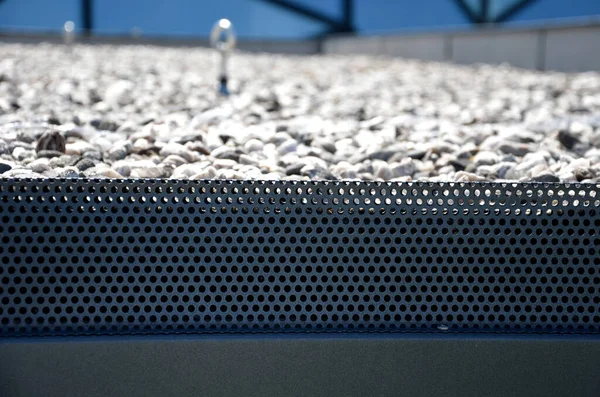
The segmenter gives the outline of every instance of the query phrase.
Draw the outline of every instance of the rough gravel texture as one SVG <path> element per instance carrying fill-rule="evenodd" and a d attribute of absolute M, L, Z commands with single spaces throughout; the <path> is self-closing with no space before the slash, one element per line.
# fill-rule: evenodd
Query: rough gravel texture
<path fill-rule="evenodd" d="M 0 44 L 0 175 L 6 177 L 70 177 L 228 179 L 278 179 L 479 181 L 477 180 L 600 182 L 600 73 L 571 74 L 534 72 L 502 66 L 468 66 L 363 56 L 280 56 L 235 53 L 231 60 L 231 97 L 222 97 L 217 94 L 217 61 L 215 52 L 204 49 L 176 49 L 142 46 L 77 46 Z"/>

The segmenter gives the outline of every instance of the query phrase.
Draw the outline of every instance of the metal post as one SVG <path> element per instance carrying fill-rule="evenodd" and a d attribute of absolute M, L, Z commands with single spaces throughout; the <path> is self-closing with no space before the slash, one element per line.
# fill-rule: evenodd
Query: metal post
<path fill-rule="evenodd" d="M 352 25 L 353 5 L 353 0 L 342 0 L 343 13 L 342 20 L 325 14 L 312 7 L 305 6 L 298 2 L 289 0 L 260 0 L 266 3 L 274 5 L 304 17 L 321 23 L 327 25 L 327 31 L 332 33 L 351 32 L 355 31 Z"/>
<path fill-rule="evenodd" d="M 481 23 L 487 23 L 491 22 L 490 15 L 489 16 L 490 1 L 488 0 L 481 0 Z"/>
<path fill-rule="evenodd" d="M 342 0 L 342 5 L 343 17 L 344 25 L 348 32 L 352 32 L 354 29 L 353 14 L 354 16 L 354 1 L 352 0 Z"/>
<path fill-rule="evenodd" d="M 81 5 L 82 9 L 82 17 L 83 35 L 88 36 L 92 36 L 93 26 L 93 0 L 83 0 Z"/>
<path fill-rule="evenodd" d="M 494 19 L 494 23 L 500 23 L 505 22 L 511 19 L 517 14 L 535 2 L 537 0 L 520 0 L 511 6 L 507 8 Z"/>
<path fill-rule="evenodd" d="M 210 40 L 213 47 L 214 47 L 218 50 L 220 59 L 219 62 L 219 91 L 222 95 L 229 96 L 228 81 L 228 58 L 230 53 L 235 47 L 236 43 L 236 39 L 231 22 L 227 19 L 220 19 L 214 26 L 211 32 Z"/>
<path fill-rule="evenodd" d="M 75 25 L 73 21 L 67 21 L 63 26 L 63 42 L 70 52 L 71 48 L 71 47 L 75 39 Z"/>
<path fill-rule="evenodd" d="M 468 20 L 469 22 L 474 24 L 477 23 L 481 23 L 481 16 L 474 12 L 466 1 L 467 0 L 454 0 L 460 10 Z"/>

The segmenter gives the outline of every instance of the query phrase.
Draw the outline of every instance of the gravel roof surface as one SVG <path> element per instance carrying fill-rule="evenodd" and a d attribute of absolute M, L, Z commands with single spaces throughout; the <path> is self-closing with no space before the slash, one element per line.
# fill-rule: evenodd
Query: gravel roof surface
<path fill-rule="evenodd" d="M 212 50 L 142 46 L 76 45 L 71 49 L 58 45 L 0 44 L 0 177 L 74 177 L 303 180 L 478 181 L 600 182 L 600 73 L 572 74 L 530 71 L 503 66 L 478 65 L 470 66 L 366 56 L 292 56 L 236 53 L 230 59 L 231 96 L 225 98 L 217 93 L 217 55 Z"/>

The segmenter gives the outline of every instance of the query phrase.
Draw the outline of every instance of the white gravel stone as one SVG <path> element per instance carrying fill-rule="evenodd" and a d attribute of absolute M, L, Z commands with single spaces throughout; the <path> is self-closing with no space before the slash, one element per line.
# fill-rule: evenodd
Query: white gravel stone
<path fill-rule="evenodd" d="M 249 139 L 244 145 L 244 147 L 245 151 L 250 152 L 257 152 L 262 150 L 264 146 L 263 142 L 257 139 Z"/>
<path fill-rule="evenodd" d="M 475 166 L 484 165 L 492 165 L 498 163 L 502 159 L 500 155 L 494 152 L 486 151 L 481 151 L 475 155 L 472 161 Z"/>
<path fill-rule="evenodd" d="M 239 163 L 241 164 L 257 166 L 259 165 L 259 161 L 256 159 L 248 155 L 244 154 L 241 154 L 239 158 Z"/>
<path fill-rule="evenodd" d="M 295 152 L 297 151 L 298 147 L 298 143 L 293 139 L 288 139 L 280 144 L 278 148 L 278 151 L 280 155 L 284 155 L 288 153 Z"/>
<path fill-rule="evenodd" d="M 104 96 L 104 101 L 108 104 L 114 107 L 117 107 L 129 104 L 133 101 L 133 92 L 136 85 L 130 81 L 126 80 L 118 80 L 110 85 L 107 89 Z"/>
<path fill-rule="evenodd" d="M 185 179 L 192 176 L 200 173 L 207 167 L 212 163 L 207 161 L 205 162 L 195 163 L 189 164 L 185 164 L 177 167 L 173 171 L 171 178 L 176 178 Z"/>
<path fill-rule="evenodd" d="M 73 155 L 73 154 L 80 155 L 84 153 L 84 152 L 97 150 L 97 148 L 93 145 L 85 141 L 79 140 L 78 141 L 71 143 L 67 143 L 66 146 L 65 153 Z"/>
<path fill-rule="evenodd" d="M 239 155 L 237 156 L 235 151 L 233 147 L 223 145 L 216 148 L 211 151 L 211 156 L 216 159 L 231 159 L 232 157 L 239 157 Z"/>
<path fill-rule="evenodd" d="M 257 179 L 260 180 L 280 180 L 283 178 L 277 173 L 268 173 L 260 175 Z M 300 179 L 302 178 L 298 178 L 296 179 Z"/>
<path fill-rule="evenodd" d="M 130 177 L 135 178 L 166 178 L 170 176 L 170 174 L 165 168 L 156 166 L 157 167 L 153 167 L 137 168 L 132 170 L 130 176 Z"/>
<path fill-rule="evenodd" d="M 214 167 L 210 166 L 198 173 L 192 176 L 190 179 L 198 180 L 199 179 L 214 179 L 217 175 L 217 171 Z"/>
<path fill-rule="evenodd" d="M 231 168 L 235 167 L 238 163 L 236 161 L 227 159 L 215 159 L 212 164 L 214 168 L 218 169 Z"/>
<path fill-rule="evenodd" d="M 26 159 L 31 158 L 35 158 L 36 154 L 34 150 L 28 150 L 22 147 L 17 147 L 13 150 L 12 155 L 16 160 L 23 161 Z"/>
<path fill-rule="evenodd" d="M 454 176 L 455 181 L 463 182 L 474 181 L 481 181 L 485 180 L 485 178 L 475 174 L 462 171 L 458 171 L 460 172 L 456 172 L 455 177 Z"/>
<path fill-rule="evenodd" d="M 232 69 L 231 96 L 222 98 L 215 92 L 213 50 L 144 46 L 76 45 L 67 54 L 61 45 L 4 44 L 0 44 L 0 60 L 20 67 L 0 84 L 0 159 L 9 162 L 11 175 L 58 175 L 110 177 L 231 178 L 302 180 L 306 179 L 475 181 L 480 180 L 525 180 L 600 181 L 600 103 L 594 90 L 600 86 L 600 73 L 572 74 L 529 71 L 503 66 L 476 65 L 466 66 L 367 56 L 295 56 L 236 53 L 234 62 L 244 66 Z M 50 127 L 67 137 L 66 155 L 43 154 L 53 158 L 37 158 L 36 139 Z M 45 121 L 51 116 L 63 124 L 49 126 Z"/>
<path fill-rule="evenodd" d="M 221 179 L 232 180 L 237 180 L 244 179 L 244 174 L 240 172 L 230 169 L 225 169 L 223 170 L 219 170 L 217 178 Z"/>
<path fill-rule="evenodd" d="M 176 155 L 181 157 L 189 162 L 194 162 L 195 158 L 194 154 L 184 146 L 180 144 L 176 143 L 169 143 L 162 147 L 159 154 L 164 157 L 167 157 L 171 155 Z"/>
<path fill-rule="evenodd" d="M 174 166 L 175 167 L 181 166 L 182 165 L 188 163 L 188 161 L 179 155 L 171 154 L 166 157 L 162 162 L 165 164 L 169 164 Z"/>
<path fill-rule="evenodd" d="M 108 178 L 120 179 L 125 177 L 114 170 L 110 169 L 104 169 L 99 172 L 99 175 L 102 175 Z"/>

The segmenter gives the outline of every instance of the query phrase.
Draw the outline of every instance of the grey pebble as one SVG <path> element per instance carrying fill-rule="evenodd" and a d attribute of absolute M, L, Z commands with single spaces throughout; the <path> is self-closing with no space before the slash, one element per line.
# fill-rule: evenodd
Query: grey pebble
<path fill-rule="evenodd" d="M 560 143 L 566 148 L 570 150 L 571 149 L 578 143 L 579 143 L 579 139 L 572 133 L 566 130 L 560 130 L 558 133 L 557 138 Z"/>
<path fill-rule="evenodd" d="M 32 134 L 25 131 L 19 131 L 16 136 L 19 141 L 27 143 L 32 143 L 36 141 L 36 137 Z"/>
<path fill-rule="evenodd" d="M 300 175 L 307 176 L 312 179 L 321 180 L 336 180 L 337 177 L 326 169 L 318 165 L 310 164 L 306 164 L 300 171 Z"/>
<path fill-rule="evenodd" d="M 0 174 L 2 174 L 12 169 L 12 166 L 6 163 L 2 162 L 0 162 Z"/>
<path fill-rule="evenodd" d="M 449 164 L 454 168 L 455 171 L 461 171 L 465 170 L 469 163 L 468 161 L 463 159 L 457 158 L 449 160 Z"/>
<path fill-rule="evenodd" d="M 394 178 L 396 177 L 407 176 L 411 176 L 417 171 L 415 166 L 411 159 L 404 159 L 400 164 L 394 165 L 391 169 Z"/>
<path fill-rule="evenodd" d="M 542 174 L 540 175 L 539 175 L 529 179 L 528 182 L 551 183 L 560 182 L 560 180 L 557 176 L 550 174 Z"/>
<path fill-rule="evenodd" d="M 75 166 L 82 158 L 81 156 L 77 155 L 72 155 L 74 156 L 70 156 L 70 160 L 68 161 L 66 165 L 69 166 Z"/>
<path fill-rule="evenodd" d="M 580 182 L 587 179 L 592 179 L 596 177 L 596 173 L 591 169 L 587 168 L 576 168 L 574 172 L 575 178 Z"/>
<path fill-rule="evenodd" d="M 43 133 L 38 140 L 35 150 L 38 152 L 47 150 L 56 151 L 64 153 L 66 146 L 66 141 L 64 136 L 60 132 L 52 130 L 50 130 Z"/>
<path fill-rule="evenodd" d="M 368 155 L 367 155 L 363 153 L 356 153 L 348 157 L 347 161 L 351 164 L 360 164 L 362 163 L 369 158 Z"/>
<path fill-rule="evenodd" d="M 497 178 L 502 179 L 516 179 L 516 164 L 512 163 L 500 163 L 496 170 L 496 174 Z"/>
<path fill-rule="evenodd" d="M 284 155 L 288 153 L 296 152 L 298 147 L 298 145 L 297 141 L 293 139 L 290 139 L 286 141 L 281 143 L 278 148 L 278 151 L 280 155 Z"/>
<path fill-rule="evenodd" d="M 203 143 L 199 141 L 194 141 L 196 142 L 189 142 L 185 145 L 189 150 L 194 151 L 200 153 L 204 155 L 209 155 L 210 151 Z"/>
<path fill-rule="evenodd" d="M 383 163 L 376 167 L 375 172 L 375 177 L 380 178 L 387 181 L 393 178 L 394 178 L 395 174 L 390 168 L 387 163 Z"/>
<path fill-rule="evenodd" d="M 42 174 L 47 171 L 53 169 L 47 164 L 39 163 L 30 166 L 33 172 L 39 173 Z"/>
<path fill-rule="evenodd" d="M 61 168 L 71 164 L 74 160 L 75 158 L 74 156 L 66 155 L 61 155 L 63 156 L 50 158 L 49 163 L 50 166 L 54 168 Z"/>
<path fill-rule="evenodd" d="M 271 141 L 277 145 L 279 146 L 280 145 L 285 142 L 289 140 L 293 140 L 292 136 L 287 132 L 276 132 L 276 134 L 272 137 Z"/>
<path fill-rule="evenodd" d="M 64 135 L 65 139 L 72 138 L 81 139 L 81 140 L 85 139 L 85 138 L 80 129 L 76 128 L 72 128 L 74 129 L 70 129 L 64 132 Z"/>
<path fill-rule="evenodd" d="M 300 173 L 302 169 L 305 165 L 304 163 L 298 163 L 287 166 L 285 170 L 285 174 L 289 176 L 292 175 L 300 175 Z"/>
<path fill-rule="evenodd" d="M 130 165 L 128 164 L 118 163 L 120 164 L 113 164 L 112 169 L 116 172 L 123 176 L 128 177 L 130 176 L 132 170 Z"/>
<path fill-rule="evenodd" d="M 373 164 L 370 162 L 366 163 L 361 163 L 358 168 L 357 171 L 359 173 L 373 174 L 374 170 Z"/>
<path fill-rule="evenodd" d="M 63 155 L 64 153 L 59 151 L 53 150 L 41 150 L 37 152 L 38 159 L 39 158 L 50 158 L 59 157 Z"/>
<path fill-rule="evenodd" d="M 235 149 L 231 148 L 227 146 L 223 146 L 213 149 L 210 155 L 216 159 L 221 159 L 232 160 L 237 162 L 239 160 L 240 154 L 241 153 L 236 152 Z"/>
<path fill-rule="evenodd" d="M 404 152 L 398 152 L 393 155 L 386 161 L 389 163 L 395 163 L 400 162 L 406 158 L 407 158 L 408 154 Z M 422 158 L 426 157 L 425 156 L 428 152 L 426 152 Z"/>
<path fill-rule="evenodd" d="M 86 158 L 97 161 L 102 161 L 103 159 L 102 155 L 100 152 L 96 151 L 87 151 L 82 154 L 83 159 L 84 158 Z"/>
<path fill-rule="evenodd" d="M 34 149 L 34 145 L 27 143 L 19 141 L 12 141 L 8 142 L 9 151 L 11 154 L 13 150 L 17 147 L 21 147 L 29 150 Z"/>
<path fill-rule="evenodd" d="M 96 164 L 96 162 L 91 159 L 87 158 L 81 158 L 75 165 L 80 171 L 84 171 L 88 169 L 89 168 L 94 167 Z"/>
<path fill-rule="evenodd" d="M 189 142 L 202 142 L 204 139 L 204 133 L 198 132 L 196 133 L 192 133 L 184 135 L 179 137 L 174 140 L 177 143 L 181 144 L 185 144 Z"/>
<path fill-rule="evenodd" d="M 179 156 L 183 158 L 189 162 L 193 162 L 195 158 L 192 152 L 182 144 L 172 142 L 174 143 L 169 143 L 162 148 L 159 153 L 161 156 L 166 157 L 170 155 L 175 155 Z"/>
<path fill-rule="evenodd" d="M 89 124 L 98 130 L 113 131 L 112 132 L 116 131 L 119 127 L 120 125 L 116 122 L 111 120 L 105 119 L 95 119 L 90 122 L 91 123 Z"/>
<path fill-rule="evenodd" d="M 131 151 L 132 145 L 130 144 L 125 144 L 121 146 L 114 147 L 107 153 L 107 157 L 112 160 L 120 160 L 125 158 Z"/>
<path fill-rule="evenodd" d="M 0 155 L 10 153 L 8 144 L 4 141 L 5 140 L 0 139 Z"/>
<path fill-rule="evenodd" d="M 527 155 L 531 150 L 529 145 L 521 143 L 507 141 L 499 146 L 498 149 L 504 153 L 510 154 L 521 157 Z"/>
<path fill-rule="evenodd" d="M 388 161 L 393 155 L 397 153 L 397 150 L 383 149 L 382 150 L 378 150 L 371 153 L 370 153 L 368 157 L 373 160 L 377 159 L 378 160 Z"/>
<path fill-rule="evenodd" d="M 322 148 L 328 152 L 333 154 L 334 153 L 335 153 L 337 149 L 335 143 L 329 140 L 325 139 L 318 139 L 311 142 L 312 147 L 313 146 Z"/>
<path fill-rule="evenodd" d="M 414 159 L 420 160 L 424 158 L 427 152 L 427 150 L 413 150 L 406 153 L 406 156 L 411 158 Z"/>
<path fill-rule="evenodd" d="M 358 177 L 358 173 L 355 171 L 351 169 L 347 170 L 343 170 L 341 173 L 340 171 L 340 177 L 344 179 L 357 179 Z"/>
<path fill-rule="evenodd" d="M 65 178 L 76 178 L 80 176 L 79 172 L 76 168 L 72 167 L 67 167 L 62 170 L 63 171 L 58 172 L 58 177 Z"/>

